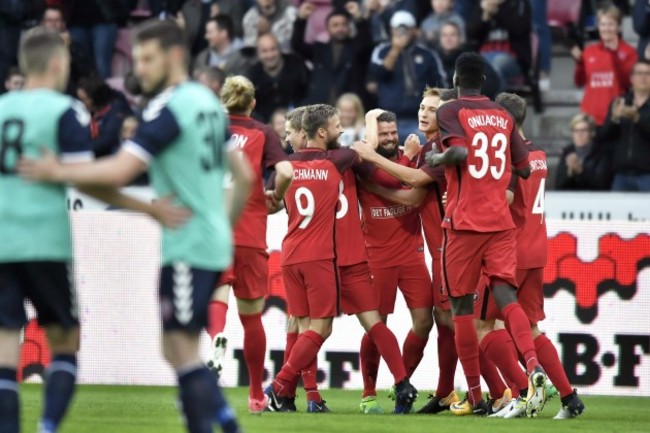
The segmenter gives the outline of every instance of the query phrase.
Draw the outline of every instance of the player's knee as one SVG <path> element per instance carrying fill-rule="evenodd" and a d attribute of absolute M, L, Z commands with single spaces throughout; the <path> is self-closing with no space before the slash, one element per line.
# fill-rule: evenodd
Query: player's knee
<path fill-rule="evenodd" d="M 238 313 L 244 315 L 257 314 L 262 312 L 264 307 L 264 298 L 252 299 L 241 299 L 237 298 Z"/>
<path fill-rule="evenodd" d="M 422 312 L 414 317 L 413 326 L 413 330 L 417 335 L 424 336 L 428 335 L 433 327 L 434 322 L 433 315 L 430 311 L 428 314 Z"/>
<path fill-rule="evenodd" d="M 532 326 L 531 324 L 531 330 L 532 338 L 534 339 L 543 333 L 540 331 L 537 324 L 533 324 Z"/>
<path fill-rule="evenodd" d="M 332 331 L 332 319 L 318 319 L 316 320 L 311 320 L 309 328 L 312 331 L 317 333 L 323 337 L 323 339 L 327 339 L 331 335 Z"/>
<path fill-rule="evenodd" d="M 47 337 L 51 352 L 54 354 L 75 354 L 79 349 L 79 328 L 75 327 L 68 329 L 63 328 L 57 325 L 51 325 L 46 328 Z"/>
<path fill-rule="evenodd" d="M 297 318 L 293 316 L 289 316 L 287 320 L 287 333 L 295 333 L 299 332 L 299 325 L 298 320 Z"/>

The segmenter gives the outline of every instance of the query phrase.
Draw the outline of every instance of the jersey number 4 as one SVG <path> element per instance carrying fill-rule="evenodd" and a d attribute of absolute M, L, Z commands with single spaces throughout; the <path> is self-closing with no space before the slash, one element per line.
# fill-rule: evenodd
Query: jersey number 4
<path fill-rule="evenodd" d="M 24 122 L 19 119 L 7 119 L 2 125 L 0 132 L 0 173 L 7 175 L 16 173 L 15 168 L 8 167 L 9 156 L 13 154 L 14 165 L 21 156 L 23 152 L 22 145 L 22 141 L 24 130 Z"/>
<path fill-rule="evenodd" d="M 494 179 L 498 180 L 504 175 L 506 164 L 506 152 L 508 141 L 506 135 L 500 132 L 495 134 L 490 141 L 484 132 L 479 132 L 474 135 L 471 145 L 474 157 L 480 159 L 480 164 L 469 164 L 468 169 L 471 176 L 477 179 L 482 179 L 489 171 Z M 492 165 L 490 148 L 495 148 L 494 154 L 494 158 L 497 165 Z"/>
<path fill-rule="evenodd" d="M 312 219 L 315 211 L 315 198 L 311 190 L 306 187 L 300 187 L 296 190 L 295 199 L 296 209 L 300 215 L 304 217 L 299 226 L 300 229 L 304 229 L 308 226 Z M 344 185 L 342 180 L 339 185 L 339 198 L 338 198 L 340 205 L 336 214 L 336 218 L 339 219 L 343 218 L 348 212 L 349 204 L 347 198 L 343 193 Z M 305 202 L 303 205 L 303 196 Z"/>

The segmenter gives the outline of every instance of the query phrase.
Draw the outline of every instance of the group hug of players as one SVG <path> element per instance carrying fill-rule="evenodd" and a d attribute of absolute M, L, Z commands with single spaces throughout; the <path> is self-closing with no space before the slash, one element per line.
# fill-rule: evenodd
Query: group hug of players
<path fill-rule="evenodd" d="M 426 88 L 418 113 L 420 132 L 427 138 L 424 145 L 412 134 L 400 148 L 395 114 L 378 109 L 366 113 L 365 140 L 343 149 L 337 142 L 343 131 L 335 108 L 322 104 L 300 107 L 287 114 L 286 135 L 295 153 L 286 158 L 276 135 L 249 117 L 254 107 L 254 86 L 243 77 L 229 77 L 221 97 L 230 115 L 233 141 L 247 157 L 257 176 L 256 187 L 235 230 L 235 256 L 233 268 L 223 276 L 209 309 L 209 331 L 216 349 L 210 366 L 220 370 L 225 344 L 224 329 L 228 287 L 233 286 L 244 331 L 244 354 L 250 378 L 249 410 L 253 413 L 264 411 L 294 412 L 298 379 L 302 377 L 307 399 L 307 412 L 329 412 L 318 390 L 316 378 L 318 351 L 331 333 L 333 319 L 340 313 L 356 315 L 365 331 L 359 352 L 364 386 L 360 408 L 363 413 L 381 413 L 375 385 L 381 356 L 394 377 L 394 385 L 389 395 L 395 402 L 394 413 L 410 413 L 419 392 L 408 381 L 422 359 L 432 326 L 436 323 L 439 367 L 437 390 L 418 412 L 432 414 L 448 410 L 457 415 L 487 415 L 507 418 L 538 415 L 549 398 L 559 393 L 562 404 L 557 419 L 574 418 L 585 408 L 568 381 L 554 345 L 536 326 L 544 318 L 542 285 L 547 239 L 544 215 L 545 153 L 525 140 L 522 129 L 527 103 L 515 94 L 501 94 L 494 103 L 479 93 L 484 77 L 482 57 L 468 52 L 457 60 L 454 90 Z M 261 316 L 267 286 L 266 249 L 266 211 L 273 214 L 284 207 L 288 215 L 288 230 L 282 245 L 281 265 L 290 315 L 283 368 L 265 390 L 262 386 L 266 346 Z M 396 337 L 386 325 L 388 315 L 393 312 L 398 287 L 402 293 L 412 316 L 412 326 L 400 350 Z M 462 401 L 454 390 L 454 377 L 458 359 L 463 367 L 469 391 Z M 426 267 L 422 232 L 432 259 L 432 279 Z M 265 190 L 262 177 L 265 169 L 277 169 Z M 487 402 L 481 391 L 481 376 L 490 388 Z"/>
<path fill-rule="evenodd" d="M 395 413 L 411 413 L 418 392 L 408 381 L 421 359 L 434 319 L 438 332 L 439 381 L 435 394 L 419 412 L 515 416 L 539 414 L 547 397 L 547 374 L 563 402 L 556 418 L 573 418 L 585 408 L 566 378 L 554 346 L 535 326 L 543 318 L 542 269 L 545 264 L 546 235 L 543 216 L 545 161 L 543 152 L 532 150 L 520 134 L 526 105 L 514 95 L 502 95 L 495 104 L 480 95 L 484 64 L 479 54 L 463 53 L 456 63 L 455 91 L 426 90 L 419 111 L 420 129 L 428 141 L 422 148 L 413 137 L 399 150 L 395 115 L 376 109 L 367 114 L 366 139 L 342 150 L 337 142 L 342 130 L 335 108 L 327 105 L 307 106 L 290 113 L 287 128 L 296 153 L 287 159 L 274 132 L 249 118 L 255 106 L 254 87 L 245 77 L 229 77 L 218 100 L 206 87 L 188 80 L 186 37 L 175 22 L 151 20 L 135 29 L 133 44 L 134 70 L 148 102 L 136 133 L 115 155 L 91 161 L 89 115 L 80 103 L 60 93 L 67 87 L 71 54 L 59 35 L 37 27 L 23 38 L 19 53 L 21 69 L 26 75 L 26 88 L 0 97 L 0 432 L 17 433 L 20 429 L 18 371 L 21 327 L 26 323 L 24 300 L 30 299 L 46 332 L 53 360 L 46 370 L 39 433 L 56 433 L 75 393 L 80 337 L 78 301 L 72 271 L 73 253 L 65 184 L 71 184 L 109 204 L 149 214 L 163 225 L 159 294 L 163 355 L 177 375 L 179 406 L 189 433 L 209 433 L 217 423 L 225 433 L 242 431 L 216 380 L 199 355 L 200 332 L 205 328 L 214 336 L 215 349 L 222 349 L 228 287 L 232 284 L 244 330 L 244 353 L 250 379 L 249 412 L 294 411 L 297 380 L 302 375 L 310 413 L 328 410 L 316 387 L 316 358 L 337 313 L 356 314 L 366 332 L 361 342 L 361 361 L 364 383 L 361 410 L 366 413 L 380 412 L 375 386 L 380 356 L 394 376 Z M 282 268 L 291 319 L 284 365 L 269 387 L 262 389 L 266 340 L 261 318 L 267 288 L 266 217 L 285 206 L 290 223 L 282 248 Z M 414 320 L 402 350 L 386 324 L 399 286 Z M 122 194 L 119 189 L 148 169 L 158 200 L 150 204 Z M 459 359 L 467 379 L 467 398 L 459 402 L 452 379 Z M 424 262 L 422 230 L 432 257 L 433 284 Z M 482 398 L 480 376 L 489 384 L 490 402 Z M 263 186 L 262 171 L 274 168 L 269 188 Z M 230 179 L 230 197 L 223 189 Z"/>

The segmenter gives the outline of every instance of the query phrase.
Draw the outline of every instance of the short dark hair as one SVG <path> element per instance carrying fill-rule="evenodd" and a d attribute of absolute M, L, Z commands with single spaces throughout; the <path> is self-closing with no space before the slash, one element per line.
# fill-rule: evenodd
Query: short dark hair
<path fill-rule="evenodd" d="M 378 116 L 377 117 L 377 122 L 380 123 L 396 123 L 397 121 L 397 117 L 395 113 L 390 111 L 384 111 Z"/>
<path fill-rule="evenodd" d="M 226 77 L 226 73 L 220 68 L 216 66 L 208 66 L 198 70 L 199 74 L 205 74 L 210 82 L 218 82 L 221 88 L 224 84 Z"/>
<path fill-rule="evenodd" d="M 234 24 L 232 19 L 229 15 L 223 14 L 217 14 L 217 15 L 209 19 L 208 22 L 214 22 L 219 29 L 226 31 L 229 39 L 232 40 L 234 36 Z"/>
<path fill-rule="evenodd" d="M 350 21 L 351 17 L 351 15 L 344 9 L 340 8 L 336 8 L 330 12 L 327 16 L 325 21 L 326 25 L 329 24 L 330 19 L 336 16 L 342 16 L 346 18 L 346 20 Z"/>
<path fill-rule="evenodd" d="M 83 90 L 93 102 L 94 107 L 99 109 L 108 105 L 114 99 L 114 93 L 112 89 L 103 79 L 96 75 L 92 75 L 83 77 L 78 81 L 77 88 Z"/>
<path fill-rule="evenodd" d="M 302 128 L 305 132 L 308 139 L 314 139 L 319 128 L 327 128 L 330 119 L 338 114 L 337 108 L 327 104 L 315 104 L 310 106 L 306 107 L 305 112 L 302 118 Z"/>
<path fill-rule="evenodd" d="M 464 52 L 456 59 L 455 66 L 455 73 L 458 87 L 469 89 L 481 89 L 484 80 L 485 68 L 485 61 L 480 54 L 473 52 Z"/>
<path fill-rule="evenodd" d="M 637 65 L 641 65 L 650 66 L 650 59 L 640 58 L 635 63 L 633 67 L 633 71 Z"/>
<path fill-rule="evenodd" d="M 458 93 L 456 89 L 443 89 L 440 93 L 440 100 L 443 102 L 447 102 L 453 100 L 458 99 Z"/>
<path fill-rule="evenodd" d="M 19 55 L 19 60 L 20 70 L 27 75 L 32 74 L 41 74 L 46 71 L 49 63 L 53 56 L 60 53 L 67 52 L 67 48 L 63 40 L 59 34 L 55 32 L 47 30 L 42 27 L 37 27 L 28 31 L 20 46 Z"/>
<path fill-rule="evenodd" d="M 525 100 L 519 96 L 513 93 L 508 93 L 505 92 L 498 94 L 495 100 L 496 103 L 506 109 L 513 117 L 515 121 L 517 127 L 521 127 L 523 125 L 526 115 L 527 104 Z"/>
<path fill-rule="evenodd" d="M 303 130 L 302 123 L 303 117 L 308 106 L 304 106 L 302 107 L 298 107 L 290 111 L 286 115 L 286 119 L 289 123 L 292 130 L 297 131 Z"/>
<path fill-rule="evenodd" d="M 173 47 L 182 47 L 187 50 L 187 40 L 184 32 L 174 20 L 166 20 L 150 19 L 136 26 L 133 38 L 134 45 L 140 44 L 152 40 L 157 40 L 163 50 L 167 50 Z"/>

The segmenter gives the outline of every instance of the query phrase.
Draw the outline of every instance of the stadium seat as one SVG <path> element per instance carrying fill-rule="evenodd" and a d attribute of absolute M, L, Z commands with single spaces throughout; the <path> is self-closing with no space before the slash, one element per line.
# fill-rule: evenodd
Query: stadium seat
<path fill-rule="evenodd" d="M 565 27 L 571 23 L 575 23 L 579 21 L 581 3 L 580 1 L 554 0 L 548 0 L 547 19 L 549 25 L 555 27 Z"/>

